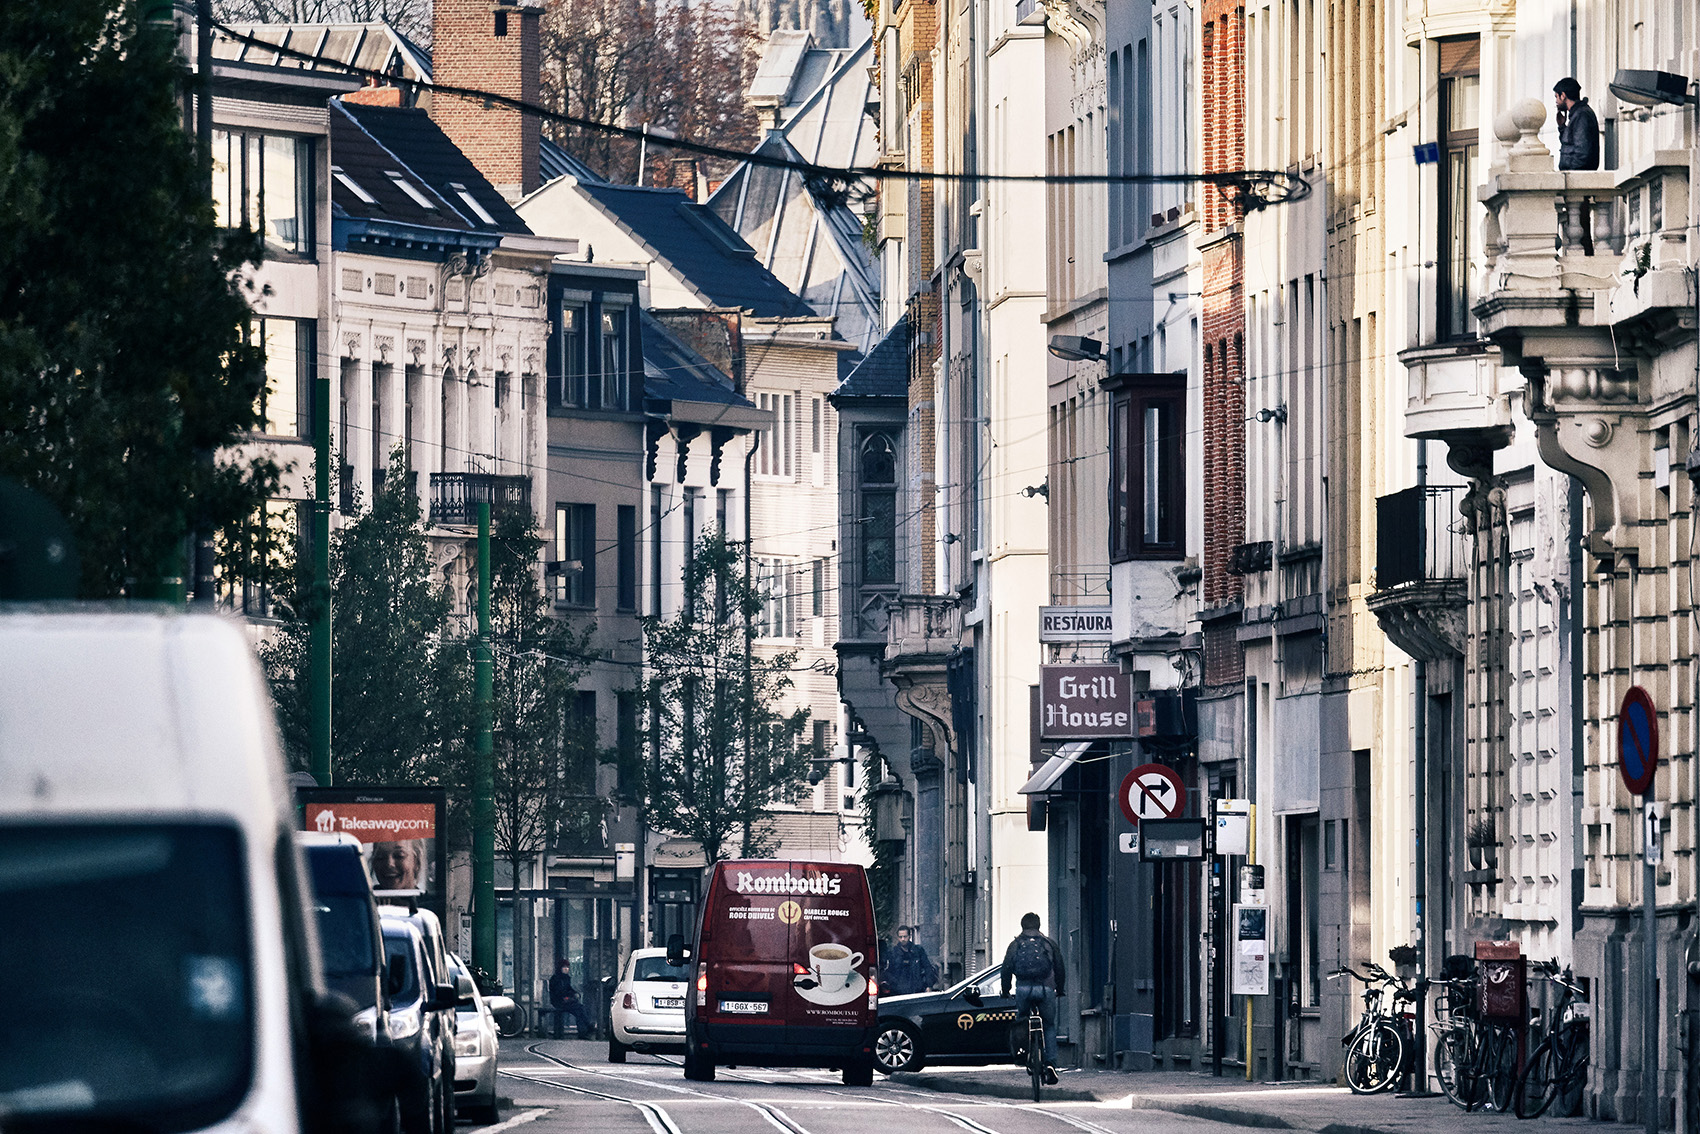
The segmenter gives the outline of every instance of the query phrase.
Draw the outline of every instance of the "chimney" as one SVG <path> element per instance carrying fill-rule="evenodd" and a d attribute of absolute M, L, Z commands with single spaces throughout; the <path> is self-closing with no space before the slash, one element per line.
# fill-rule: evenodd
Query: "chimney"
<path fill-rule="evenodd" d="M 699 167 L 696 158 L 671 158 L 670 180 L 671 187 L 680 189 L 693 201 L 701 201 L 707 198 L 701 191 Z"/>
<path fill-rule="evenodd" d="M 395 86 L 379 86 L 370 79 L 365 87 L 341 96 L 341 101 L 365 105 L 393 107 L 401 107 L 401 91 Z"/>
<path fill-rule="evenodd" d="M 540 8 L 522 6 L 509 0 L 433 0 L 433 78 L 438 84 L 486 91 L 535 104 L 540 101 Z M 433 92 L 431 118 L 504 197 L 513 202 L 539 187 L 539 120 L 510 107 L 437 92 Z"/>

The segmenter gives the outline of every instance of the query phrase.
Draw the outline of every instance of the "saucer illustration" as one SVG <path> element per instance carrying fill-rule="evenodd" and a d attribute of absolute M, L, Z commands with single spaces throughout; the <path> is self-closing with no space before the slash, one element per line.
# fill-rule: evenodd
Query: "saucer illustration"
<path fill-rule="evenodd" d="M 867 992 L 867 978 L 860 973 L 851 972 L 848 985 L 835 989 L 826 989 L 816 983 L 813 974 L 800 974 L 794 978 L 794 990 L 799 997 L 811 1003 L 826 1006 L 836 1006 L 850 1003 Z"/>

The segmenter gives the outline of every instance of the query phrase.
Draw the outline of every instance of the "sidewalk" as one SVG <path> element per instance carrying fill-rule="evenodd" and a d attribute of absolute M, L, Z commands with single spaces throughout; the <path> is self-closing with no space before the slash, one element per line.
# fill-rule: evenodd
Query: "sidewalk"
<path fill-rule="evenodd" d="M 1215 1077 L 1187 1072 L 1140 1072 L 1082 1071 L 1062 1073 L 1059 1086 L 1044 1089 L 1046 1101 L 1096 1102 L 1107 1105 L 1164 1111 L 1246 1127 L 1308 1131 L 1318 1134 L 1410 1134 L 1440 1130 L 1488 1134 L 1526 1134 L 1586 1127 L 1603 1132 L 1603 1125 L 1587 1118 L 1519 1120 L 1514 1116 L 1482 1111 L 1468 1114 L 1442 1097 L 1404 1100 L 1393 1095 L 1357 1096 L 1344 1087 L 1313 1083 L 1252 1084 L 1239 1077 Z M 935 1090 L 1014 1099 L 1030 1099 L 1030 1085 L 1026 1071 L 1007 1067 L 943 1068 L 891 1076 L 893 1082 Z"/>

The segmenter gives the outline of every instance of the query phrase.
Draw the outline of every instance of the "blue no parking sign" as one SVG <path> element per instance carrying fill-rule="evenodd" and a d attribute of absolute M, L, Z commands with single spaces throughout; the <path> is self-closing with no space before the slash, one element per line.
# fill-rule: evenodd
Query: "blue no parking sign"
<path fill-rule="evenodd" d="M 1618 720 L 1618 742 L 1620 770 L 1624 783 L 1632 794 L 1647 795 L 1651 790 L 1658 762 L 1658 735 L 1657 712 L 1651 697 L 1642 686 L 1633 686 L 1625 694 L 1621 704 Z"/>

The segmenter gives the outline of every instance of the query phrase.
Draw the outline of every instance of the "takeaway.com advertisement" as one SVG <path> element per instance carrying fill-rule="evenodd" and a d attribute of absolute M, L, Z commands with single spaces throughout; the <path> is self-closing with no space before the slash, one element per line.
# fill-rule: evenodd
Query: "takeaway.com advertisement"
<path fill-rule="evenodd" d="M 441 789 L 302 789 L 298 790 L 303 829 L 322 834 L 349 834 L 362 844 L 362 856 L 375 892 L 412 896 L 442 916 L 444 865 L 442 859 L 443 845 L 439 837 L 444 805 Z"/>

